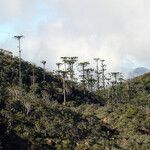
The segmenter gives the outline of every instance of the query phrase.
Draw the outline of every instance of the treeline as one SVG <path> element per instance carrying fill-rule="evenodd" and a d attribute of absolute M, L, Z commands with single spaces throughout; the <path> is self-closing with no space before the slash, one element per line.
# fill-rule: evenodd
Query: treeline
<path fill-rule="evenodd" d="M 66 84 L 66 93 L 67 101 L 65 106 L 60 104 L 63 103 L 63 79 L 57 75 L 53 75 L 53 73 L 45 71 L 44 69 L 33 65 L 30 63 L 21 60 L 22 76 L 21 74 L 22 80 L 20 87 L 19 80 L 19 61 L 17 57 L 14 57 L 8 53 L 1 51 L 0 56 L 1 63 L 0 78 L 0 149 L 14 150 L 18 149 L 21 150 L 32 149 L 30 150 L 47 149 L 55 149 L 59 150 L 64 149 L 75 149 L 77 150 L 90 148 L 96 148 L 117 147 L 115 141 L 120 133 L 115 129 L 111 128 L 108 124 L 103 123 L 98 117 L 94 116 L 87 116 L 82 114 L 78 112 L 78 106 L 94 104 L 98 107 L 99 106 L 104 105 L 103 99 L 99 98 L 95 95 L 86 90 L 83 90 L 73 84 Z"/>
<path fill-rule="evenodd" d="M 1 55 L 9 57 L 9 69 L 6 68 L 5 71 L 7 78 L 13 83 L 18 83 L 18 86 L 22 82 L 24 89 L 36 85 L 36 83 L 41 83 L 43 85 L 49 82 L 55 82 L 55 84 L 59 84 L 58 86 L 62 88 L 62 95 L 63 103 L 65 104 L 67 100 L 67 92 L 69 91 L 70 87 L 74 88 L 76 87 L 85 94 L 87 91 L 90 92 L 96 93 L 105 99 L 109 103 L 120 103 L 131 102 L 135 103 L 135 99 L 140 95 L 139 97 L 145 99 L 149 92 L 149 88 L 150 80 L 148 76 L 140 79 L 136 78 L 132 80 L 124 80 L 122 73 L 118 72 L 114 72 L 108 73 L 106 66 L 105 61 L 98 58 L 94 58 L 95 64 L 95 68 L 91 68 L 89 61 L 83 62 L 78 62 L 78 57 L 61 57 L 61 62 L 56 63 L 57 69 L 53 72 L 46 72 L 46 61 L 41 61 L 43 68 L 37 66 L 26 62 L 22 60 L 19 62 L 19 58 L 17 56 L 14 60 L 11 52 L 1 49 L 0 51 Z M 139 100 L 139 102 L 136 101 L 137 104 L 145 106 L 149 103 L 145 100 Z M 0 64 L 1 68 L 1 74 L 5 73 L 4 72 L 2 67 L 5 65 L 1 58 Z M 21 64 L 21 70 L 19 70 L 19 63 Z"/>
<path fill-rule="evenodd" d="M 19 57 L 13 57 L 12 53 L 1 49 L 0 54 L 0 149 L 23 149 L 55 149 L 59 150 L 64 149 L 74 149 L 78 150 L 85 149 L 89 150 L 92 149 L 98 150 L 109 149 L 139 149 L 144 150 L 150 148 L 150 117 L 149 97 L 148 95 L 150 91 L 150 72 L 144 75 L 130 80 L 124 81 L 120 73 L 114 72 L 110 74 L 106 74 L 107 70 L 99 74 L 102 69 L 102 61 L 105 69 L 106 69 L 105 62 L 95 58 L 96 65 L 95 69 L 91 68 L 89 62 L 78 62 L 76 57 L 69 57 L 65 58 L 66 63 L 63 56 L 61 64 L 57 63 L 58 69 L 54 72 L 48 72 L 46 69 L 46 61 L 42 61 L 43 68 L 37 66 L 21 59 L 21 77 L 19 74 Z M 90 79 L 95 80 L 92 86 L 89 84 L 87 76 Z M 76 64 L 80 72 L 76 74 L 75 69 Z M 107 81 L 108 75 L 112 75 L 110 80 L 108 85 Z M 76 80 L 77 74 L 81 73 L 78 82 Z M 97 70 L 97 63 L 99 69 Z"/>
<path fill-rule="evenodd" d="M 44 98 L 49 100 L 47 101 L 55 101 L 55 100 L 61 103 L 65 102 L 64 101 L 64 96 L 67 101 L 73 101 L 77 104 L 86 103 L 86 102 L 95 103 L 102 105 L 104 105 L 104 100 L 100 98 L 100 100 L 94 93 L 90 93 L 89 91 L 79 87 L 77 84 L 68 80 L 66 81 L 65 79 L 65 89 L 64 86 L 64 78 L 61 76 L 52 72 L 50 72 L 46 71 L 44 66 L 43 67 L 43 68 L 37 66 L 29 62 L 27 62 L 23 60 L 21 60 L 21 84 L 20 86 L 19 63 L 19 58 L 17 57 L 13 57 L 13 55 L 7 51 L 1 50 L 0 55 L 1 60 L 0 63 L 1 69 L 0 67 L 1 77 L 4 83 L 7 87 L 11 87 L 8 89 L 12 96 L 17 98 L 23 94 L 24 96 L 27 92 L 31 91 L 31 92 L 39 97 L 46 97 Z M 42 62 L 43 64 L 44 65 L 46 63 Z M 12 86 L 13 88 L 15 90 L 12 90 Z"/>

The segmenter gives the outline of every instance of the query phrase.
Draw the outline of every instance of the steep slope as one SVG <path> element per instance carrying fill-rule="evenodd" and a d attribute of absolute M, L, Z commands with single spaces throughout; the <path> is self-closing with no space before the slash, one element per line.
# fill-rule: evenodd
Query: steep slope
<path fill-rule="evenodd" d="M 106 93 L 104 94 L 105 100 L 109 103 L 129 103 L 137 106 L 141 106 L 146 107 L 146 106 L 148 103 L 148 96 L 150 93 L 150 73 L 147 73 L 141 76 L 136 77 L 132 79 L 129 79 L 121 83 L 118 82 L 116 85 L 113 85 L 108 88 L 104 91 L 99 91 L 97 92 L 100 96 L 102 92 Z"/>
<path fill-rule="evenodd" d="M 0 143 L 0 149 L 12 150 L 20 149 L 18 150 L 35 149 L 83 149 L 92 148 L 103 149 L 111 147 L 115 147 L 119 146 L 113 142 L 117 137 L 119 133 L 116 129 L 111 128 L 108 124 L 103 123 L 98 117 L 91 115 L 83 115 L 82 113 L 78 112 L 76 108 L 81 105 L 88 104 L 95 104 L 99 106 L 103 105 L 103 100 L 98 98 L 97 96 L 87 91 L 83 92 L 80 88 L 73 85 L 67 88 L 68 91 L 67 96 L 68 101 L 66 105 L 62 105 L 63 100 L 62 95 L 62 79 L 53 74 L 49 72 L 46 72 L 46 82 L 42 82 L 43 73 L 43 69 L 39 67 L 34 66 L 31 64 L 22 60 L 23 85 L 21 90 L 18 84 L 18 58 L 14 58 L 11 54 L 6 51 L 1 51 L 0 60 L 0 67 L 1 71 L 0 82 Z M 32 71 L 33 67 L 35 72 L 36 78 L 36 83 L 32 85 Z"/>
<path fill-rule="evenodd" d="M 6 51 L 1 51 L 0 56 L 0 133 L 0 149 L 12 150 L 21 149 L 25 150 L 28 149 L 34 150 L 49 149 L 55 149 L 60 150 L 64 149 L 69 150 L 81 150 L 85 149 L 94 150 L 109 150 L 114 149 L 119 150 L 138 149 L 145 150 L 150 149 L 150 121 L 148 103 L 148 97 L 150 90 L 150 73 L 145 74 L 127 81 L 121 85 L 117 85 L 115 91 L 108 89 L 102 92 L 106 92 L 103 100 L 101 96 L 101 91 L 99 96 L 84 90 L 77 85 L 71 84 L 67 84 L 67 102 L 65 106 L 63 104 L 62 79 L 58 76 L 50 72 L 46 72 L 46 82 L 43 82 L 43 69 L 28 62 L 22 61 L 23 85 L 22 91 L 18 85 L 18 58 L 12 56 L 10 52 Z M 113 95 L 105 99 L 106 94 L 107 95 L 112 92 L 118 92 Z M 34 69 L 35 82 L 33 85 L 33 71 Z M 105 102 L 108 102 L 106 106 Z"/>
<path fill-rule="evenodd" d="M 103 120 L 104 122 L 109 124 L 111 127 L 115 128 L 120 132 L 118 144 L 119 142 L 121 146 L 121 149 L 137 149 L 146 150 L 150 149 L 150 73 L 145 74 L 129 80 L 124 83 L 118 85 L 112 89 L 112 88 L 106 90 L 108 91 L 105 92 L 114 92 L 113 96 L 108 99 L 107 98 L 108 105 L 102 108 L 98 107 L 91 107 L 91 105 L 87 106 L 86 109 L 82 110 L 83 113 L 92 112 L 99 118 Z"/>
<path fill-rule="evenodd" d="M 145 150 L 149 150 L 150 148 L 150 117 L 147 109 L 143 107 L 138 107 L 129 103 L 127 104 L 123 104 L 119 103 L 121 104 L 114 104 L 103 107 L 98 107 L 95 105 L 87 105 L 79 106 L 78 108 L 78 112 L 80 112 L 85 115 L 93 115 L 97 117 L 105 123 L 112 127 L 113 128 L 117 129 L 119 132 L 119 134 L 114 142 L 119 145 L 119 148 L 116 149 L 122 150 L 135 149 L 140 150 L 138 149 Z"/>
<path fill-rule="evenodd" d="M 26 149 L 27 147 L 30 149 L 64 149 L 62 148 L 71 149 L 82 149 L 82 147 L 92 147 L 95 145 L 102 148 L 109 147 L 115 147 L 115 143 L 114 145 L 113 142 L 116 138 L 118 134 L 118 131 L 109 127 L 107 124 L 105 124 L 99 119 L 95 116 L 86 116 L 79 113 L 73 110 L 73 108 L 62 105 L 54 102 L 52 103 L 46 104 L 39 99 L 32 100 L 32 102 L 27 98 L 23 97 L 24 102 L 17 100 L 19 101 L 13 101 L 11 100 L 7 101 L 6 107 L 1 110 L 0 115 L 1 126 L 0 130 L 1 134 L 0 136 L 1 146 L 4 149 L 14 149 L 17 147 L 21 147 L 18 149 Z M 23 144 L 25 147 L 20 146 Z M 107 142 L 107 144 L 104 143 Z"/>
<path fill-rule="evenodd" d="M 48 100 L 53 101 L 57 101 L 61 103 L 63 102 L 62 80 L 63 79 L 51 72 L 46 72 L 45 79 L 46 82 L 43 82 L 43 74 L 44 70 L 40 67 L 38 67 L 28 62 L 22 60 L 22 75 L 23 89 L 23 93 L 26 94 L 26 92 L 35 92 L 33 93 L 37 95 L 37 97 L 47 97 Z M 5 86 L 7 84 L 8 89 L 11 95 L 13 96 L 18 92 L 19 95 L 18 83 L 19 79 L 18 78 L 18 67 L 19 61 L 17 57 L 13 57 L 11 53 L 9 51 L 1 50 L 0 53 L 0 63 L 1 69 L 0 67 L 2 77 L 4 82 L 5 82 Z M 83 89 L 74 84 L 67 84 L 67 101 L 71 101 L 78 105 L 82 103 L 96 103 L 100 105 L 104 105 L 104 101 L 92 93 L 90 93 L 87 91 L 83 91 Z M 33 85 L 33 73 L 35 82 Z M 16 90 L 11 90 L 14 89 Z"/>

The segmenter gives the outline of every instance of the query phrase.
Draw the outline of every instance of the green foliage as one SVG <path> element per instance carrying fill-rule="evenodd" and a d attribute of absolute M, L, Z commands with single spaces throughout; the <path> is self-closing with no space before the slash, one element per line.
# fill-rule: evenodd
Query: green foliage
<path fill-rule="evenodd" d="M 115 87 L 117 92 L 116 94 L 112 95 L 111 99 L 107 100 L 108 96 L 112 92 L 112 89 L 100 91 L 98 91 L 96 95 L 78 87 L 76 87 L 74 83 L 67 82 L 67 101 L 66 106 L 62 105 L 63 100 L 62 89 L 62 79 L 54 75 L 50 72 L 46 72 L 46 82 L 42 82 L 43 78 L 43 69 L 27 62 L 22 61 L 23 84 L 23 88 L 18 87 L 18 58 L 13 58 L 11 55 L 0 53 L 1 62 L 0 71 L 0 140 L 0 149 L 20 149 L 18 150 L 34 149 L 75 150 L 73 149 L 80 150 L 85 149 L 89 150 L 120 149 L 139 149 L 143 150 L 150 149 L 150 121 L 149 112 L 147 107 L 148 93 L 149 95 L 150 74 L 145 74 L 145 75 L 131 80 Z M 35 72 L 35 83 L 32 82 L 33 68 Z M 106 105 L 104 103 L 108 101 L 111 102 Z"/>
<path fill-rule="evenodd" d="M 6 125 L 7 123 L 7 132 L 11 131 L 12 132 L 17 134 L 21 139 L 26 140 L 30 143 L 34 143 L 38 146 L 42 146 L 43 144 L 48 147 L 48 143 L 44 143 L 46 139 L 51 139 L 55 142 L 55 147 L 60 147 L 60 145 L 65 149 L 74 149 L 78 143 L 88 139 L 91 141 L 91 146 L 99 141 L 106 141 L 110 142 L 112 138 L 115 138 L 118 134 L 117 130 L 112 129 L 107 125 L 103 124 L 97 117 L 91 116 L 85 116 L 72 110 L 70 107 L 64 106 L 56 102 L 53 102 L 48 105 L 35 99 L 31 101 L 27 100 L 23 102 L 19 100 L 10 101 L 7 105 L 6 109 L 1 110 L 0 114 L 4 120 L 7 120 Z M 25 103 L 30 102 L 30 111 L 26 114 L 26 108 Z M 21 98 L 24 99 L 24 97 Z M 29 145 L 32 146 L 32 144 Z"/>

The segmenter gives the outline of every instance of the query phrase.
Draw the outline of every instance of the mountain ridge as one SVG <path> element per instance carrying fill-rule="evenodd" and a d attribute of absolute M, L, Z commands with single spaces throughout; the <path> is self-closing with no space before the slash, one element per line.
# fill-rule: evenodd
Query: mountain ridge
<path fill-rule="evenodd" d="M 143 67 L 138 67 L 129 72 L 128 78 L 132 78 L 143 75 L 144 74 L 150 72 L 150 69 Z"/>

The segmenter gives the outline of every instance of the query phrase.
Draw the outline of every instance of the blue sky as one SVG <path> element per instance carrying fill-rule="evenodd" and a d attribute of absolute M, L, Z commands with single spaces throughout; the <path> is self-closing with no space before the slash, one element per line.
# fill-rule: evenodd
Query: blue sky
<path fill-rule="evenodd" d="M 0 30 L 1 28 L 0 33 L 0 40 L 2 43 L 6 41 L 7 37 L 8 39 L 10 35 L 12 33 L 14 33 L 14 29 L 13 29 L 12 25 L 6 24 L 4 24 L 0 26 Z"/>
<path fill-rule="evenodd" d="M 116 0 L 43 0 L 4 0 L 0 0 L 0 47 L 2 48 L 11 50 L 17 56 L 16 42 L 12 37 L 18 34 L 22 34 L 25 36 L 22 40 L 22 44 L 23 58 L 39 65 L 41 60 L 45 59 L 47 62 L 48 69 L 55 69 L 55 64 L 61 56 L 79 56 L 81 60 L 88 60 L 93 63 L 92 58 L 99 57 L 106 60 L 109 70 L 124 71 L 128 71 L 133 68 L 142 66 L 150 68 L 150 63 L 149 59 L 150 53 L 150 44 L 149 40 L 150 34 L 150 19 L 149 0 L 128 0 L 124 1 Z"/>

